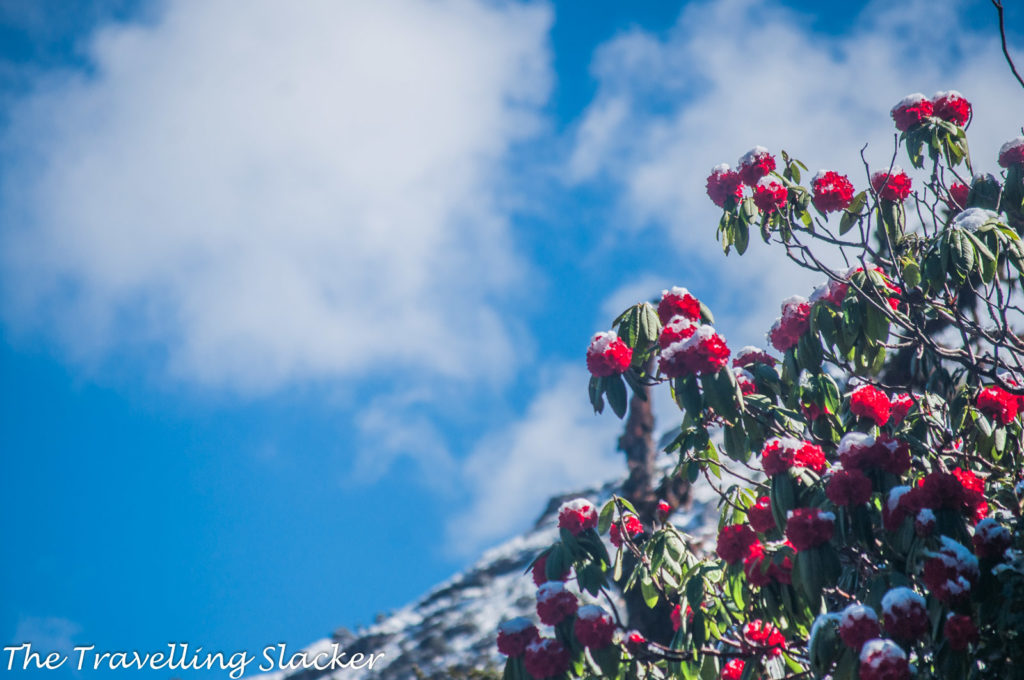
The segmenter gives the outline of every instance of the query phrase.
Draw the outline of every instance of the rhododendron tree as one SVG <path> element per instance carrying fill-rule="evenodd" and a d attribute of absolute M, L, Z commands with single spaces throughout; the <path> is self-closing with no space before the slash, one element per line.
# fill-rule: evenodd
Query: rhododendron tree
<path fill-rule="evenodd" d="M 965 129 L 974 114 L 968 98 L 947 90 L 930 97 L 910 94 L 890 112 L 912 170 L 903 172 L 892 160 L 857 177 L 825 169 L 803 184 L 805 165 L 788 154 L 755 147 L 741 156 L 735 170 L 717 165 L 706 180 L 706 194 L 722 213 L 716 233 L 726 254 L 747 252 L 751 231 L 821 278 L 814 291 L 793 290 L 765 337 L 768 347 L 749 345 L 737 351 L 715 328 L 712 313 L 700 298 L 709 291 L 675 287 L 629 308 L 594 337 L 586 354 L 592 407 L 625 417 L 659 389 L 666 390 L 681 413 L 663 451 L 676 462 L 667 478 L 707 483 L 720 497 L 717 539 L 710 546 L 670 524 L 673 505 L 655 499 L 646 509 L 615 495 L 598 509 L 589 498 L 570 501 L 559 510 L 559 540 L 539 553 L 532 566 L 539 623 L 513 619 L 497 635 L 509 680 L 550 677 L 892 680 L 915 678 L 1004 678 L 1024 675 L 1024 472 L 1024 309 L 1024 137 L 983 152 L 1000 176 L 973 173 Z M 623 592 L 662 617 L 656 621 L 617 606 Z"/>

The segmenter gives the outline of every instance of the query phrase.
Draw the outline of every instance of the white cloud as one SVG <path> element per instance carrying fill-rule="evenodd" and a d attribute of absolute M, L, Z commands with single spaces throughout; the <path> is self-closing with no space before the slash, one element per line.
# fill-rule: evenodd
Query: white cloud
<path fill-rule="evenodd" d="M 588 487 L 626 474 L 622 454 L 616 452 L 616 436 L 622 423 L 609 412 L 595 416 L 586 396 L 588 375 L 581 366 L 559 368 L 532 401 L 521 419 L 483 439 L 464 462 L 459 478 L 469 497 L 468 505 L 448 522 L 447 533 L 449 550 L 462 555 L 472 554 L 481 547 L 528 526 L 544 508 L 544 503 L 553 495 Z"/>
<path fill-rule="evenodd" d="M 724 257 L 713 235 L 720 213 L 703 194 L 704 181 L 711 167 L 723 161 L 732 164 L 747 149 L 759 143 L 777 152 L 783 148 L 808 164 L 812 173 L 822 166 L 846 171 L 861 188 L 866 184 L 858 150 L 868 141 L 867 159 L 876 166 L 887 165 L 892 155 L 893 126 L 887 112 L 907 92 L 959 89 L 975 104 L 976 117 L 969 132 L 977 170 L 995 171 L 995 149 L 1020 126 L 1019 111 L 1024 110 L 1024 94 L 1011 78 L 999 52 L 997 34 L 963 31 L 955 2 L 873 3 L 842 38 L 815 33 L 800 16 L 778 6 L 747 0 L 692 3 L 682 13 L 675 28 L 663 38 L 635 29 L 601 46 L 592 65 L 600 90 L 577 128 L 576 146 L 565 167 L 569 182 L 610 181 L 622 194 L 614 223 L 632 230 L 658 224 L 691 270 L 716 273 L 677 282 L 719 302 L 715 314 L 733 344 L 763 343 L 763 332 L 778 313 L 778 300 L 794 293 L 808 294 L 816 277 L 784 265 L 781 251 L 754 243 L 745 257 Z"/>
<path fill-rule="evenodd" d="M 506 366 L 508 329 L 495 310 L 495 301 L 506 298 L 526 266 L 515 253 L 500 192 L 510 189 L 503 164 L 512 145 L 537 133 L 550 82 L 547 36 L 551 13 L 542 6 L 455 0 L 403 0 L 392 3 L 314 1 L 297 5 L 269 0 L 246 3 L 244 11 L 227 1 L 172 0 L 149 25 L 109 25 L 87 47 L 93 72 L 52 76 L 11 110 L 12 124 L 4 137 L 3 258 L 6 315 L 16 328 L 56 338 L 73 357 L 90 363 L 133 352 L 157 357 L 180 380 L 241 390 L 267 390 L 296 380 L 347 377 L 411 368 L 454 378 L 477 378 L 480 367 Z"/>

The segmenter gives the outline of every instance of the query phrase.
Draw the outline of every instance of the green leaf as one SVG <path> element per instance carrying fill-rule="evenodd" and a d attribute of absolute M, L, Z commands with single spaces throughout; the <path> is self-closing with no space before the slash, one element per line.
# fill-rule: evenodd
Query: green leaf
<path fill-rule="evenodd" d="M 867 196 L 866 191 L 861 191 L 853 197 L 850 204 L 844 211 L 840 220 L 839 233 L 844 234 L 848 232 L 859 220 L 866 204 Z"/>
<path fill-rule="evenodd" d="M 614 515 L 615 503 L 615 498 L 613 497 L 604 504 L 599 514 L 598 527 L 598 532 L 601 534 L 606 534 L 611 526 L 612 519 Z"/>
<path fill-rule="evenodd" d="M 615 374 L 604 378 L 604 389 L 608 399 L 608 402 L 614 412 L 619 418 L 623 418 L 626 414 L 628 402 L 626 387 L 621 374 Z"/>
<path fill-rule="evenodd" d="M 603 380 L 593 375 L 590 379 L 588 388 L 590 401 L 594 409 L 595 413 L 599 414 L 603 412 L 604 404 L 603 394 L 604 390 Z"/>

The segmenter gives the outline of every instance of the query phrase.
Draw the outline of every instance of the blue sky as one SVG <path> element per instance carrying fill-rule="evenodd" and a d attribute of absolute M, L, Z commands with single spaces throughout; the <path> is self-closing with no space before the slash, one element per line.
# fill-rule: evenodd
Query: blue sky
<path fill-rule="evenodd" d="M 588 414 L 582 353 L 589 337 L 627 304 L 684 284 L 712 305 L 730 345 L 760 344 L 781 299 L 814 283 L 763 248 L 724 260 L 714 239 L 715 211 L 702 193 L 707 169 L 757 144 L 788 149 L 812 167 L 842 168 L 863 183 L 857 152 L 866 141 L 871 162 L 888 164 L 893 138 L 888 108 L 907 92 L 958 89 L 976 104 L 970 138 L 978 169 L 995 170 L 995 148 L 1020 132 L 1024 99 L 1002 62 L 988 2 L 917 1 L 828 8 L 812 2 L 505 3 L 456 0 L 383 3 L 237 3 L 196 1 L 71 3 L 18 1 L 0 7 L 0 429 L 3 562 L 0 583 L 0 638 L 54 647 L 84 642 L 108 649 L 156 649 L 177 640 L 223 650 L 256 649 L 281 641 L 297 646 L 401 606 L 534 519 L 547 495 L 617 474 L 616 422 Z"/>

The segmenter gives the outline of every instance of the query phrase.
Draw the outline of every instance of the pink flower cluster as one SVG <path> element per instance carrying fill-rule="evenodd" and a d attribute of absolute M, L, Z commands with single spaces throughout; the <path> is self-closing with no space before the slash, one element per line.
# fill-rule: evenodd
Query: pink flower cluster
<path fill-rule="evenodd" d="M 786 206 L 788 192 L 786 188 L 777 180 L 768 177 L 764 177 L 758 181 L 754 188 L 754 192 L 753 196 L 754 202 L 758 209 L 768 214 L 780 211 Z"/>
<path fill-rule="evenodd" d="M 669 290 L 663 290 L 657 309 L 658 316 L 662 324 L 668 324 L 675 316 L 681 316 L 693 322 L 699 322 L 701 318 L 700 301 L 685 288 L 676 286 Z"/>
<path fill-rule="evenodd" d="M 947 604 L 961 603 L 967 598 L 972 587 L 976 584 L 980 574 L 977 557 L 960 543 L 946 536 L 939 536 L 941 547 L 937 552 L 926 552 L 927 558 L 924 563 L 921 576 L 924 583 L 938 600 Z"/>
<path fill-rule="evenodd" d="M 739 177 L 743 183 L 751 187 L 755 187 L 761 179 L 776 169 L 776 160 L 765 147 L 755 146 L 740 157 L 737 170 Z"/>
<path fill-rule="evenodd" d="M 858 652 L 867 641 L 879 637 L 881 631 L 877 614 L 873 609 L 862 604 L 856 603 L 846 607 L 839 615 L 839 631 L 840 637 L 845 645 Z"/>
<path fill-rule="evenodd" d="M 722 208 L 726 207 L 727 202 L 731 200 L 736 202 L 743 198 L 743 184 L 738 173 L 730 169 L 729 165 L 721 164 L 713 168 L 706 182 L 706 193 L 715 205 Z"/>
<path fill-rule="evenodd" d="M 550 581 L 537 588 L 537 612 L 542 623 L 553 626 L 557 625 L 567 618 L 576 614 L 578 603 L 576 596 L 565 588 L 564 584 L 558 581 Z"/>
<path fill-rule="evenodd" d="M 906 654 L 899 645 L 888 639 L 873 639 L 865 643 L 860 651 L 858 673 L 859 680 L 907 680 L 911 677 L 909 663 Z"/>

